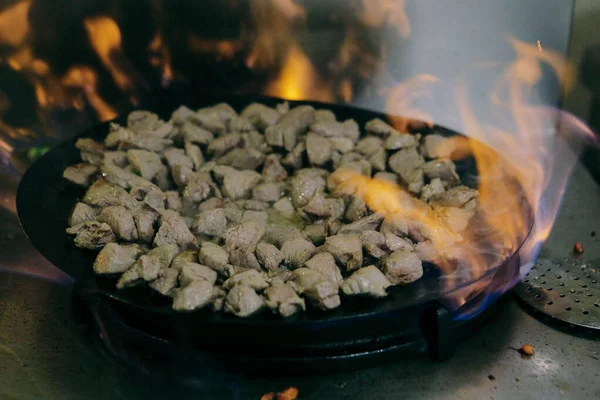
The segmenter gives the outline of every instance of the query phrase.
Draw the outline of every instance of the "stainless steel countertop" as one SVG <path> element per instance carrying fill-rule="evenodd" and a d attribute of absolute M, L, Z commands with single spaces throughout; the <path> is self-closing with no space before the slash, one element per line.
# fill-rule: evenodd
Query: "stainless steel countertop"
<path fill-rule="evenodd" d="M 348 373 L 299 377 L 289 376 L 260 379 L 236 375 L 205 379 L 201 376 L 185 387 L 136 371 L 126 371 L 107 360 L 86 343 L 82 328 L 73 323 L 69 313 L 69 279 L 43 259 L 31 246 L 20 230 L 14 211 L 15 182 L 3 179 L 0 186 L 0 398 L 31 399 L 111 399 L 128 398 L 259 399 L 264 392 L 281 390 L 290 385 L 299 387 L 301 399 L 394 399 L 398 398 L 445 399 L 600 399 L 600 336 L 594 340 L 563 332 L 536 319 L 523 310 L 511 294 L 504 303 L 496 317 L 484 328 L 458 343 L 455 356 L 446 362 L 434 362 L 427 359 L 401 360 L 394 364 Z M 600 189 L 585 169 L 578 165 L 570 182 L 559 217 L 550 238 L 544 246 L 540 257 L 551 259 L 569 257 L 574 241 L 582 242 L 586 252 L 579 258 L 595 265 L 600 263 L 600 234 L 592 237 L 590 231 L 600 230 Z M 533 344 L 536 353 L 531 359 L 523 359 L 515 349 L 526 343 Z"/>

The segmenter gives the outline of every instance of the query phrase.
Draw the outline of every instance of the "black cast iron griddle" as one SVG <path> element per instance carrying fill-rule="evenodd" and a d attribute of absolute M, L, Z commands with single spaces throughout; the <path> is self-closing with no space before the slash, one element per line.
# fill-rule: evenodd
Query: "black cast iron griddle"
<path fill-rule="evenodd" d="M 94 323 L 104 330 L 111 326 L 120 327 L 122 337 L 130 337 L 132 344 L 139 345 L 147 340 L 149 349 L 169 345 L 235 356 L 232 360 L 235 364 L 242 356 L 249 360 L 264 359 L 274 366 L 277 359 L 286 365 L 292 361 L 342 360 L 406 349 L 407 344 L 412 343 L 411 351 L 418 353 L 435 352 L 434 357 L 441 358 L 448 350 L 440 349 L 441 343 L 453 341 L 452 322 L 469 310 L 475 310 L 493 296 L 494 281 L 516 282 L 519 268 L 518 254 L 497 265 L 492 265 L 481 279 L 490 283 L 459 310 L 445 308 L 452 291 L 472 284 L 468 278 L 460 279 L 450 288 L 444 285 L 445 278 L 433 264 L 424 264 L 424 277 L 410 285 L 392 288 L 385 299 L 343 298 L 341 307 L 330 312 L 313 310 L 285 319 L 266 312 L 244 319 L 206 310 L 189 313 L 176 312 L 171 309 L 170 300 L 155 293 L 150 288 L 137 288 L 121 291 L 115 288 L 116 279 L 94 276 L 92 266 L 97 253 L 77 248 L 65 231 L 72 208 L 85 191 L 62 178 L 62 172 L 67 166 L 80 161 L 79 151 L 74 147 L 75 137 L 61 144 L 36 161 L 27 171 L 20 183 L 17 194 L 17 210 L 23 229 L 35 247 L 52 263 L 75 279 L 74 305 L 95 319 Z M 272 106 L 284 100 L 257 96 L 208 98 L 185 92 L 164 93 L 140 108 L 152 110 L 165 119 L 181 104 L 197 109 L 224 101 L 239 111 L 252 102 L 259 102 Z M 345 106 L 293 100 L 290 105 L 308 104 L 333 111 L 339 120 L 354 118 L 361 128 L 372 118 L 388 119 L 383 114 Z M 477 175 L 473 159 L 457 162 L 457 170 L 466 186 L 476 186 Z M 102 140 L 108 132 L 108 122 L 91 129 L 80 136 Z M 450 135 L 457 134 L 441 128 L 433 128 L 435 132 Z M 123 124 L 127 116 L 121 116 L 115 121 Z"/>

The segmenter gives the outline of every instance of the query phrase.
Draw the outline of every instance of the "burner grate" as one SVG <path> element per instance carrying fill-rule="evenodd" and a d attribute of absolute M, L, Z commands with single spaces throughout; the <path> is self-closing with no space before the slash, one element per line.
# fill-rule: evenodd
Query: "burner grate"
<path fill-rule="evenodd" d="M 515 288 L 515 292 L 526 305 L 558 322 L 585 329 L 600 330 L 600 267 L 595 263 L 577 260 L 567 257 L 562 260 L 539 260 L 531 270 Z"/>

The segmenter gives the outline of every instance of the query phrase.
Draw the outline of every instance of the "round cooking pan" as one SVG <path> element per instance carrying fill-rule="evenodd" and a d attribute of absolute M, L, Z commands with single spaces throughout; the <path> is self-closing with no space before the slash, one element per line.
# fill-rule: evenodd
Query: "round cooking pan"
<path fill-rule="evenodd" d="M 102 312 L 110 311 L 119 323 L 146 337 L 195 349 L 270 359 L 343 359 L 367 352 L 378 352 L 419 339 L 416 352 L 426 352 L 431 343 L 424 339 L 437 335 L 432 332 L 424 332 L 428 315 L 435 319 L 443 309 L 446 320 L 451 321 L 480 306 L 490 294 L 484 289 L 460 310 L 452 308 L 453 293 L 475 283 L 466 278 L 453 277 L 452 285 L 434 264 L 424 263 L 424 276 L 412 284 L 390 288 L 388 297 L 381 299 L 343 298 L 340 308 L 327 312 L 312 309 L 289 318 L 284 318 L 265 312 L 244 319 L 206 309 L 188 313 L 175 312 L 171 309 L 170 300 L 147 288 L 136 288 L 120 291 L 115 288 L 116 279 L 97 276 L 91 270 L 97 252 L 77 248 L 65 232 L 72 207 L 84 196 L 85 189 L 75 186 L 62 178 L 62 172 L 68 166 L 80 161 L 80 154 L 73 144 L 80 136 L 101 140 L 108 134 L 108 123 L 104 123 L 60 144 L 35 162 L 23 176 L 17 194 L 17 208 L 22 227 L 34 246 L 52 263 L 75 279 L 75 303 L 101 305 Z M 239 112 L 252 101 L 274 106 L 282 99 L 254 96 L 207 97 L 178 92 L 154 97 L 144 108 L 155 112 L 165 119 L 180 105 L 198 108 L 225 101 Z M 340 105 L 333 105 L 307 101 L 290 101 L 292 107 L 303 104 L 333 111 L 339 120 L 353 118 L 361 127 L 372 118 L 389 119 L 381 113 Z M 493 266 L 479 279 L 492 289 L 494 280 L 515 283 L 519 265 L 518 258 L 514 255 Z M 473 158 L 457 161 L 457 171 L 465 185 L 476 187 L 477 174 Z M 426 133 L 457 134 L 439 127 L 435 127 Z M 117 123 L 125 123 L 126 115 L 116 119 Z M 442 334 L 451 336 L 451 331 Z"/>

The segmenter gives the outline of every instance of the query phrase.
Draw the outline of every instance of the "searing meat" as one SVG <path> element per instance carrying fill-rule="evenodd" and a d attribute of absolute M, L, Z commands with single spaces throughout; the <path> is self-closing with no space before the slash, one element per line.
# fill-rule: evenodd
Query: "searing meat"
<path fill-rule="evenodd" d="M 257 312 L 264 307 L 264 300 L 250 287 L 239 284 L 232 288 L 227 295 L 224 307 L 225 312 L 231 313 L 240 317 L 247 317 Z"/>
<path fill-rule="evenodd" d="M 68 180 L 76 184 L 86 187 L 90 185 L 92 177 L 96 174 L 99 170 L 98 166 L 92 164 L 84 163 L 80 163 L 67 167 L 63 173 L 63 177 Z"/>
<path fill-rule="evenodd" d="M 349 295 L 364 295 L 372 297 L 385 297 L 387 294 L 386 289 L 392 285 L 392 284 L 381 271 L 375 266 L 371 265 L 366 267 L 362 268 L 355 272 L 348 278 L 343 283 L 340 287 L 344 294 Z"/>
<path fill-rule="evenodd" d="M 264 293 L 266 306 L 274 313 L 278 313 L 283 317 L 288 317 L 306 309 L 305 300 L 298 296 L 298 295 L 290 285 L 283 283 L 279 283 L 266 289 Z"/>
<path fill-rule="evenodd" d="M 106 244 L 117 241 L 111 228 L 108 224 L 99 222 L 94 220 L 90 220 L 67 229 L 68 234 L 76 235 L 74 240 L 75 246 L 86 249 L 97 250 L 103 248 Z"/>
<path fill-rule="evenodd" d="M 122 273 L 128 270 L 142 253 L 142 250 L 136 245 L 120 245 L 116 243 L 108 243 L 99 253 L 93 265 L 93 269 L 96 274 L 111 274 Z"/>
<path fill-rule="evenodd" d="M 124 126 L 112 122 L 104 143 L 85 138 L 76 142 L 83 162 L 66 168 L 64 178 L 88 189 L 72 211 L 68 230 L 78 247 L 100 251 L 92 268 L 97 275 L 118 275 L 117 289 L 140 285 L 151 288 L 158 295 L 172 297 L 173 310 L 192 311 L 208 306 L 215 311 L 246 317 L 266 308 L 285 318 L 305 310 L 307 306 L 327 311 L 340 305 L 339 289 L 347 296 L 385 297 L 390 286 L 408 284 L 423 276 L 422 261 L 456 260 L 461 253 L 459 245 L 477 212 L 478 192 L 462 185 L 451 156 L 461 141 L 434 135 L 401 133 L 382 119 L 372 119 L 361 128 L 355 120 L 338 121 L 334 112 L 305 105 L 294 107 L 285 102 L 272 107 L 253 102 L 239 113 L 225 102 L 194 111 L 181 105 L 165 123 L 156 113 L 141 110 L 130 113 Z M 433 224 L 425 223 L 417 214 L 425 216 Z M 435 242 L 442 235 L 445 243 Z"/>

